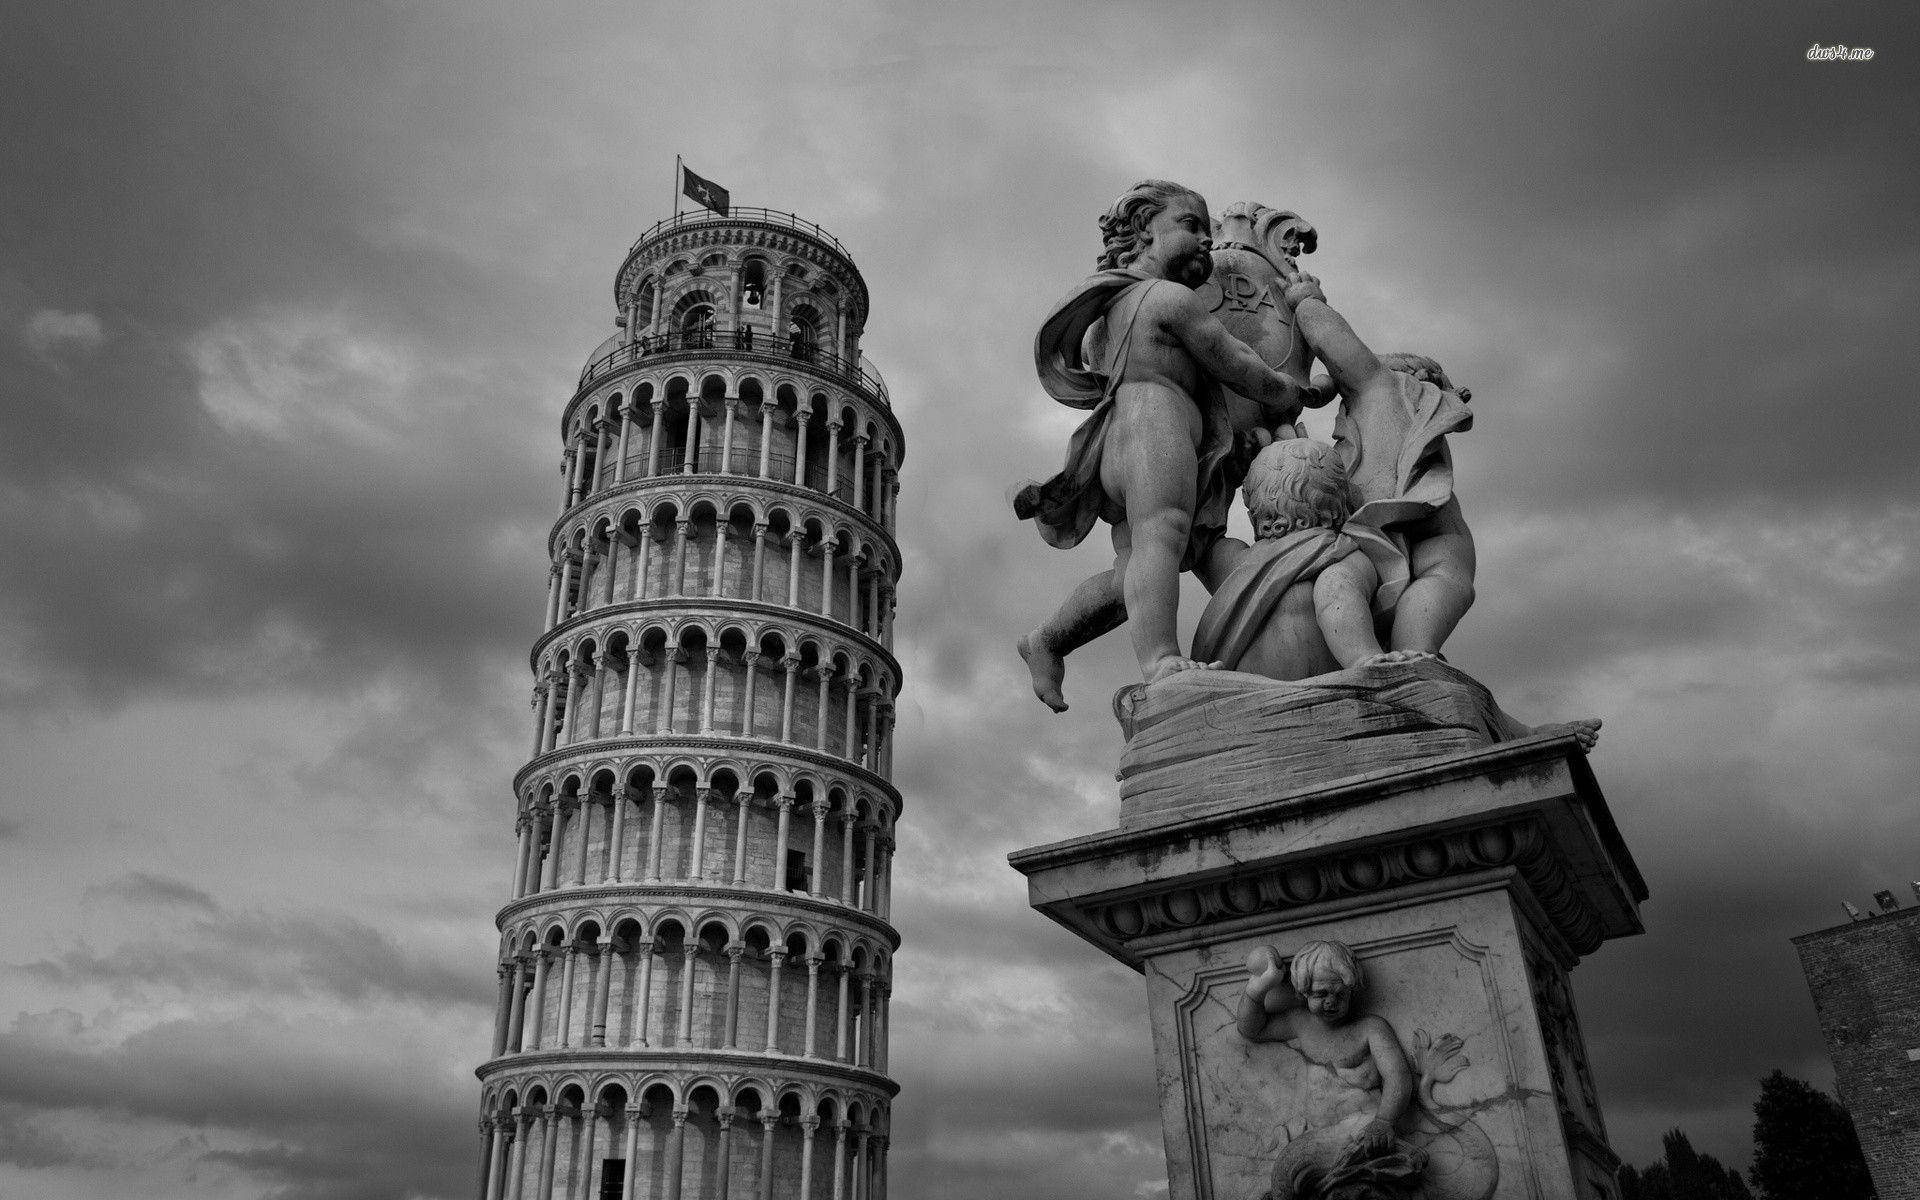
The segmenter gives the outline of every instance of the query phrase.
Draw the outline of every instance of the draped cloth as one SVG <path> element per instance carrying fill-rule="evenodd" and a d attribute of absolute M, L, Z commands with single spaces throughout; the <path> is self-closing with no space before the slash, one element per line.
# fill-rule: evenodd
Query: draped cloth
<path fill-rule="evenodd" d="M 1368 397 L 1354 408 L 1344 404 L 1335 422 L 1334 439 L 1348 465 L 1353 511 L 1350 522 L 1386 529 L 1424 519 L 1453 499 L 1453 469 L 1445 435 L 1471 429 L 1473 413 L 1459 395 L 1396 370 L 1388 373 L 1396 388 L 1390 400 Z"/>
<path fill-rule="evenodd" d="M 1112 524 L 1124 521 L 1124 509 L 1100 486 L 1101 465 L 1114 418 L 1115 395 L 1123 380 L 1135 320 L 1148 291 L 1157 283 L 1180 286 L 1130 268 L 1114 268 L 1092 275 L 1053 308 L 1035 338 L 1035 364 L 1042 386 L 1057 402 L 1091 413 L 1071 437 L 1064 469 L 1044 482 L 1025 486 L 1014 499 L 1017 517 L 1033 520 L 1043 540 L 1058 548 L 1076 547 L 1099 519 Z M 1233 435 L 1220 385 L 1208 376 L 1192 401 L 1200 408 L 1204 430 L 1197 454 L 1196 502 L 1189 541 L 1180 568 L 1190 571 L 1225 532 L 1234 487 L 1241 481 L 1231 477 Z M 1088 330 L 1106 320 L 1106 354 L 1097 369 L 1083 362 L 1083 347 Z"/>
<path fill-rule="evenodd" d="M 1277 637 L 1320 636 L 1317 626 L 1311 631 L 1273 628 L 1274 617 L 1283 596 L 1293 585 L 1315 579 L 1322 571 L 1354 553 L 1364 553 L 1372 561 L 1381 582 L 1372 603 L 1376 619 L 1390 614 L 1410 579 L 1408 562 L 1402 542 L 1370 526 L 1348 523 L 1343 529 L 1313 528 L 1292 531 L 1277 538 L 1254 543 L 1224 578 L 1201 615 L 1194 637 L 1192 656 L 1200 662 L 1222 662 L 1227 670 L 1254 669 L 1240 664 L 1266 635 Z"/>

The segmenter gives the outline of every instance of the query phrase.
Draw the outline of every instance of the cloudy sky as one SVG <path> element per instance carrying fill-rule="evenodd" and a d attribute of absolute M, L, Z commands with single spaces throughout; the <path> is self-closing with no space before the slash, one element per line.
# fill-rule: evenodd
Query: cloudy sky
<path fill-rule="evenodd" d="M 1009 515 L 1012 486 L 1055 469 L 1073 418 L 1039 393 L 1028 354 L 1038 318 L 1094 262 L 1097 211 L 1143 175 L 1301 211 L 1322 233 L 1310 270 L 1374 345 L 1433 354 L 1473 391 L 1478 424 L 1454 449 L 1480 552 L 1480 599 L 1448 650 L 1520 716 L 1606 718 L 1594 766 L 1653 891 L 1644 938 L 1607 945 L 1573 977 L 1615 1146 L 1644 1163 L 1668 1126 L 1744 1166 L 1757 1079 L 1772 1067 L 1831 1082 L 1789 939 L 1920 873 L 1920 634 L 1920 479 L 1911 326 L 1920 306 L 1920 88 L 1913 20 L 1890 5 L 1620 6 L 984 5 L 104 4 L 17 0 L 0 8 L 0 925 L 0 1196 L 64 1198 L 467 1197 L 478 1169 L 476 1065 L 490 1043 L 494 931 L 513 856 L 509 781 L 530 740 L 526 652 L 542 616 L 545 536 L 560 501 L 558 415 L 586 353 L 612 330 L 611 277 L 632 238 L 671 209 L 675 153 L 749 203 L 816 218 L 852 248 L 874 295 L 866 349 L 887 376 L 910 445 L 903 475 L 898 781 L 906 797 L 893 910 L 902 935 L 893 1023 L 896 1194 L 942 1200 L 1156 1196 L 1165 1189 L 1140 982 L 1028 910 L 1006 852 L 1113 824 L 1119 735 L 1104 702 L 1132 669 L 1123 637 L 1084 652 L 1059 719 L 1032 702 L 1011 645 L 1105 550 L 1051 551 Z M 1870 63 L 1807 62 L 1813 42 L 1875 47 Z"/>

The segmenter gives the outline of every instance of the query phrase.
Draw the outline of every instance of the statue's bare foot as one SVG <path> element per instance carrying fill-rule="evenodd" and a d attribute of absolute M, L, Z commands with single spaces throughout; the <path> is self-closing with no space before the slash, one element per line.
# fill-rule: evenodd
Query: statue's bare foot
<path fill-rule="evenodd" d="M 1357 669 L 1377 665 L 1437 660 L 1440 656 L 1430 651 L 1402 649 L 1386 651 L 1363 658 L 1356 665 Z"/>
<path fill-rule="evenodd" d="M 1536 727 L 1533 731 L 1537 734 L 1550 733 L 1570 733 L 1575 736 L 1583 752 L 1590 751 L 1597 743 L 1598 733 L 1603 721 L 1598 718 L 1587 718 L 1568 722 L 1552 723 Z"/>
<path fill-rule="evenodd" d="M 1224 665 L 1219 662 L 1204 662 L 1172 655 L 1157 660 L 1146 668 L 1144 675 L 1146 684 L 1152 685 L 1178 672 L 1188 670 L 1218 670 Z"/>
<path fill-rule="evenodd" d="M 1063 694 L 1065 659 L 1047 648 L 1041 630 L 1035 629 L 1018 640 L 1017 649 L 1029 668 L 1034 694 L 1054 712 L 1059 713 L 1069 709 Z"/>

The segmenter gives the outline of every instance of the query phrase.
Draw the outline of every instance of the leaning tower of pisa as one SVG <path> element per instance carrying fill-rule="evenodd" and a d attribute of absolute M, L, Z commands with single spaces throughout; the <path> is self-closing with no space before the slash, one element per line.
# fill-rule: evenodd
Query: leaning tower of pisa
<path fill-rule="evenodd" d="M 887 1074 L 888 999 L 897 937 L 888 919 L 893 831 L 902 800 L 890 781 L 892 710 L 901 672 L 889 649 L 899 554 L 891 530 L 904 442 L 884 384 L 859 353 L 869 292 L 847 249 L 818 226 L 784 212 L 741 208 L 676 216 L 649 229 L 627 253 L 614 282 L 617 333 L 592 354 L 562 415 L 564 500 L 550 536 L 551 580 L 543 631 L 530 652 L 534 682 L 531 757 L 514 782 L 517 861 L 500 925 L 498 1010 L 490 1059 L 482 1066 L 482 1200 L 878 1200 L 886 1194 L 889 1106 L 897 1088 Z"/>

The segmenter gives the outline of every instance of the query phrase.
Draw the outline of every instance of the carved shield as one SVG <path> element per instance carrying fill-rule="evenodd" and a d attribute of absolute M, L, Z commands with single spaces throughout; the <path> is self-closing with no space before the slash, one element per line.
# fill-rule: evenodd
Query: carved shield
<path fill-rule="evenodd" d="M 1211 278 L 1195 292 L 1205 306 L 1219 318 L 1231 334 L 1254 349 L 1272 367 L 1306 386 L 1312 353 L 1294 329 L 1291 313 L 1284 302 L 1284 285 L 1274 262 L 1314 250 L 1318 238 L 1311 226 L 1292 213 L 1242 201 L 1223 211 L 1216 234 Z M 1229 390 L 1227 394 L 1230 418 L 1237 432 L 1268 425 L 1260 405 Z"/>

